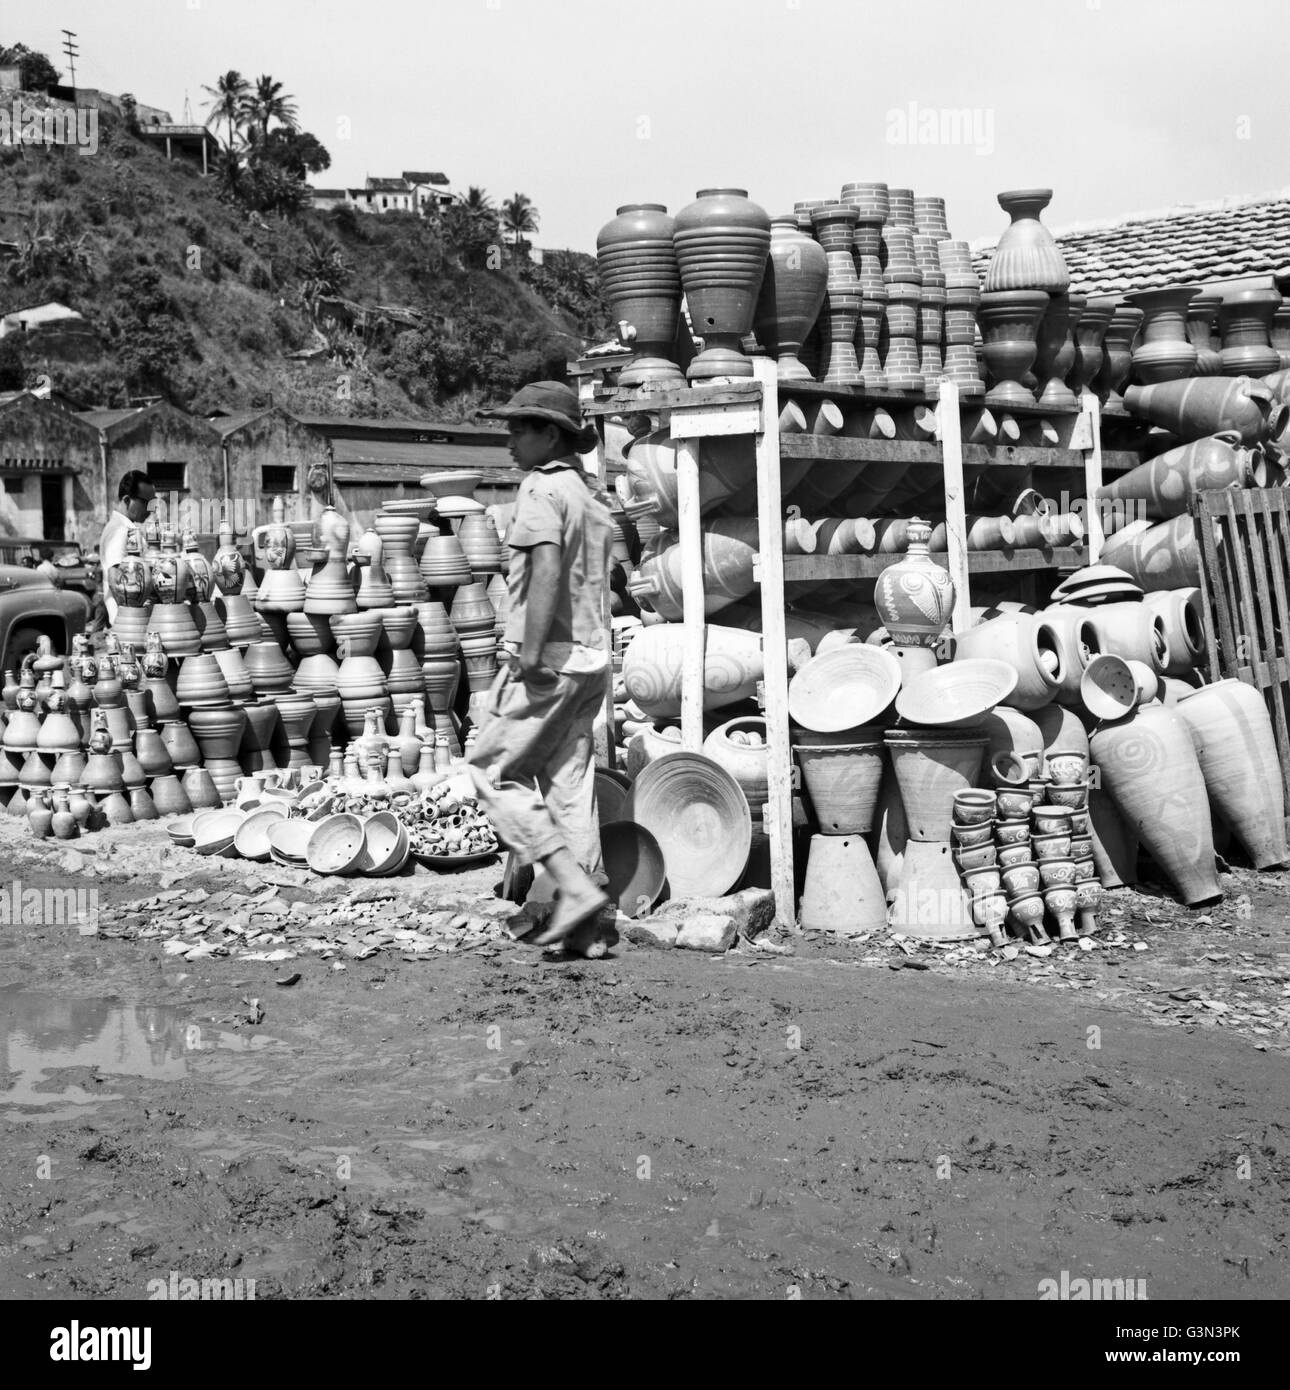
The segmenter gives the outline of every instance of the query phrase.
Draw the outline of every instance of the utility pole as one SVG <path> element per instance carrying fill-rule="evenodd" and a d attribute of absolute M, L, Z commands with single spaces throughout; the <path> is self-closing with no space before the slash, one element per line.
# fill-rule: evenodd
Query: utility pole
<path fill-rule="evenodd" d="M 76 85 L 75 64 L 75 59 L 79 51 L 74 41 L 78 37 L 75 32 L 65 29 L 61 31 L 64 35 L 63 47 L 68 59 L 71 72 L 71 85 L 73 92 L 73 101 L 75 98 Z"/>

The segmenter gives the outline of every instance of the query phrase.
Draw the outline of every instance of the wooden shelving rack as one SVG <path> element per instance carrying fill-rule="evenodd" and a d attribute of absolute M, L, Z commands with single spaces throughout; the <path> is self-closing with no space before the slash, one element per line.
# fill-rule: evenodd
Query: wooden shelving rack
<path fill-rule="evenodd" d="M 1070 569 L 1097 562 L 1103 540 L 1095 505 L 1087 506 L 1085 547 L 999 551 L 967 551 L 965 469 L 1006 468 L 1067 471 L 1091 504 L 1102 486 L 1103 470 L 1122 471 L 1142 461 L 1138 452 L 1102 451 L 1099 400 L 1085 393 L 1079 412 L 1009 411 L 1016 416 L 1060 418 L 1067 447 L 1016 444 L 995 446 L 963 443 L 962 407 L 955 383 L 941 382 L 934 440 L 872 439 L 779 432 L 783 401 L 852 403 L 906 411 L 929 402 L 914 396 L 881 396 L 809 382 L 780 383 L 773 359 L 757 357 L 752 380 L 727 385 L 662 392 L 621 392 L 597 397 L 589 379 L 583 385 L 584 413 L 593 418 L 648 412 L 677 440 L 678 538 L 681 549 L 684 645 L 681 728 L 683 749 L 698 751 L 703 743 L 703 683 L 705 625 L 699 480 L 701 440 L 716 436 L 754 436 L 760 548 L 755 571 L 760 593 L 764 661 L 763 706 L 767 725 L 768 793 L 765 821 L 778 922 L 790 930 L 796 927 L 792 826 L 793 766 L 787 697 L 786 582 L 872 579 L 903 555 L 784 555 L 780 461 L 808 459 L 863 465 L 897 461 L 941 470 L 949 551 L 931 556 L 950 570 L 957 591 L 950 629 L 955 633 L 970 625 L 971 575 Z"/>

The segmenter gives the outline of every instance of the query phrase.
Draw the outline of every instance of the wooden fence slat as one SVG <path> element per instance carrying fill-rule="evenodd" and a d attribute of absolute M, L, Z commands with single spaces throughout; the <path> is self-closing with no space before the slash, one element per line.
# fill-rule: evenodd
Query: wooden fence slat
<path fill-rule="evenodd" d="M 1257 612 L 1254 601 L 1252 577 L 1248 560 L 1246 538 L 1239 523 L 1234 490 L 1228 489 L 1223 495 L 1228 531 L 1228 548 L 1235 562 L 1240 624 L 1240 636 L 1237 657 L 1239 661 L 1245 655 L 1253 672 L 1253 684 L 1263 690 L 1266 685 L 1266 673 Z"/>
<path fill-rule="evenodd" d="M 1220 550 L 1218 545 L 1221 523 L 1214 509 L 1215 495 L 1207 492 L 1199 498 L 1199 510 L 1204 520 L 1201 530 L 1202 558 L 1202 572 L 1207 573 L 1212 586 L 1213 613 L 1218 630 L 1217 651 L 1211 641 L 1211 674 L 1227 668 L 1227 663 L 1236 663 L 1239 651 L 1230 570 L 1230 544 Z"/>
<path fill-rule="evenodd" d="M 1264 651 L 1271 667 L 1264 694 L 1266 700 L 1270 691 L 1274 727 L 1287 728 L 1287 717 L 1284 665 L 1279 659 L 1277 631 L 1269 585 L 1269 574 L 1261 528 L 1266 513 L 1255 508 L 1254 499 L 1249 492 L 1241 491 L 1238 495 L 1249 533 L 1249 542 L 1253 563 L 1256 592 L 1254 596 L 1264 623 Z M 1283 786 L 1287 780 L 1289 750 L 1282 746 L 1279 751 L 1281 757 Z"/>
<path fill-rule="evenodd" d="M 1207 665 L 1213 679 L 1220 669 L 1219 658 L 1219 639 L 1222 629 L 1220 607 L 1215 588 L 1217 576 L 1217 562 L 1213 533 L 1213 523 L 1205 494 L 1201 493 L 1194 496 L 1191 511 L 1201 553 L 1200 580 L 1203 613 L 1205 617 L 1204 634 Z"/>

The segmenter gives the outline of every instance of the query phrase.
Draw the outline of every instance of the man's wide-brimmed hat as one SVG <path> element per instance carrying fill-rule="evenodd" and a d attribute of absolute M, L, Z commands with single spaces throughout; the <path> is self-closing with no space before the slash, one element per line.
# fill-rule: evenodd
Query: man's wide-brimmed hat
<path fill-rule="evenodd" d="M 488 417 L 507 419 L 528 418 L 551 422 L 577 436 L 585 432 L 577 393 L 568 386 L 554 381 L 543 381 L 526 385 L 517 392 L 505 406 L 477 412 Z"/>

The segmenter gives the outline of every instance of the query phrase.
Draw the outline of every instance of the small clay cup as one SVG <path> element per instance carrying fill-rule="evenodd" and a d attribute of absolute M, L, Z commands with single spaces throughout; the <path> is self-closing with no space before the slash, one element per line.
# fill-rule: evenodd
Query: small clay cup
<path fill-rule="evenodd" d="M 991 843 L 994 826 L 994 822 L 989 822 L 974 826 L 951 826 L 951 838 L 956 847 L 969 848 Z"/>
<path fill-rule="evenodd" d="M 1069 833 L 1033 835 L 1031 842 L 1035 858 L 1041 862 L 1071 857 L 1072 838 Z"/>
<path fill-rule="evenodd" d="M 1030 843 L 1028 839 L 1023 842 L 1001 846 L 998 850 L 998 861 L 1001 868 L 1009 868 L 1019 864 L 1033 863 L 1033 858 Z"/>
<path fill-rule="evenodd" d="M 1037 865 L 1030 863 L 1010 866 L 1002 871 L 1002 882 L 1010 900 L 1038 892 L 1040 883 L 1040 873 Z"/>
<path fill-rule="evenodd" d="M 952 816 L 954 825 L 972 826 L 986 823 L 995 817 L 995 793 L 980 789 L 967 789 L 954 794 Z"/>
<path fill-rule="evenodd" d="M 1023 819 L 1029 816 L 1035 801 L 1029 791 L 1009 788 L 1000 790 L 997 794 L 998 817 L 1004 820 Z"/>
<path fill-rule="evenodd" d="M 1075 881 L 1075 861 L 1070 858 L 1057 858 L 1040 861 L 1039 866 L 1042 885 L 1045 890 L 1056 887 L 1072 885 Z"/>
<path fill-rule="evenodd" d="M 997 851 L 993 844 L 979 846 L 954 851 L 955 862 L 961 873 L 980 868 L 994 866 L 997 862 Z"/>
<path fill-rule="evenodd" d="M 1029 820 L 1023 819 L 996 821 L 994 825 L 994 836 L 996 844 L 1001 846 L 1029 842 L 1031 831 Z"/>

